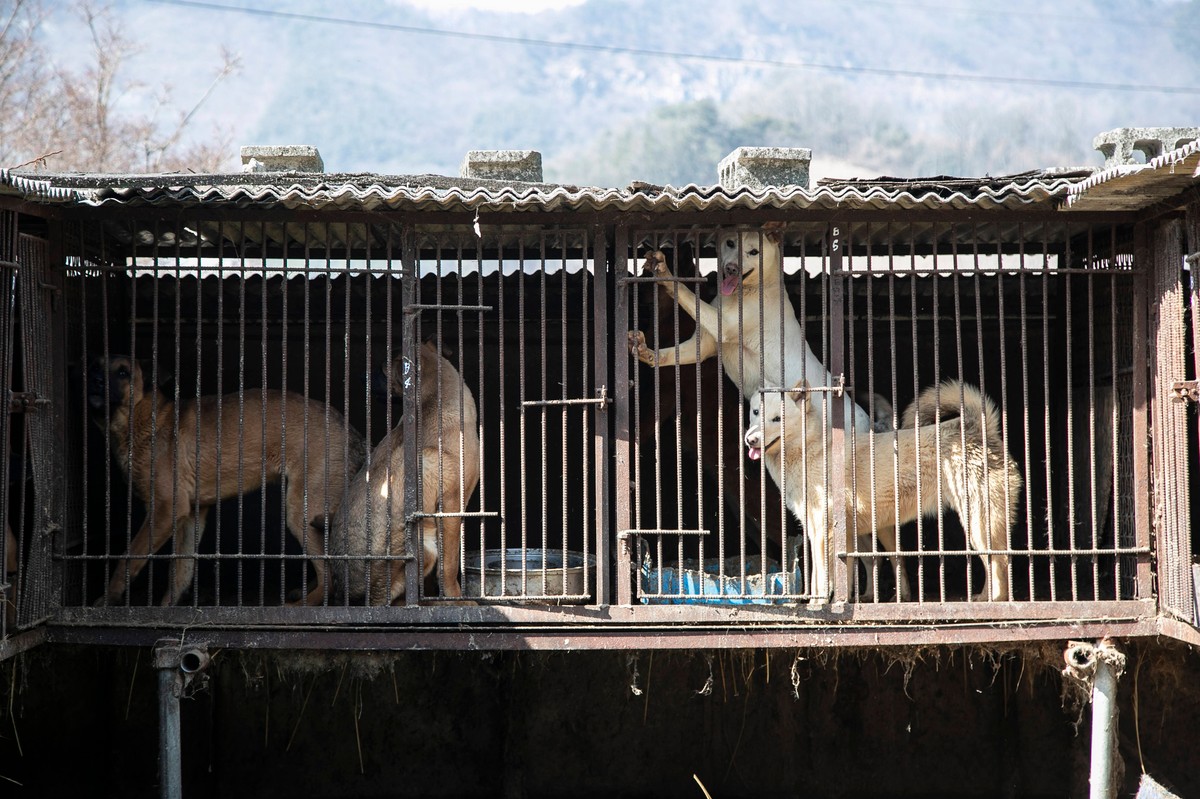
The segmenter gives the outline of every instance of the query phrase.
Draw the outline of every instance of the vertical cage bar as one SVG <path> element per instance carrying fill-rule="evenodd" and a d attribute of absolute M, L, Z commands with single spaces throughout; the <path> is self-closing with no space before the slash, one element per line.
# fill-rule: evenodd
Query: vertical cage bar
<path fill-rule="evenodd" d="M 830 534 L 827 542 L 826 565 L 830 554 L 834 556 L 831 575 L 835 602 L 846 602 L 849 595 L 849 574 L 846 553 L 848 526 L 847 514 L 845 469 L 847 454 L 846 420 L 844 416 L 845 404 L 836 392 L 831 392 L 824 405 L 829 416 L 829 438 L 826 461 L 829 465 L 830 513 L 826 524 Z M 847 374 L 845 345 L 846 325 L 845 311 L 847 274 L 843 271 L 843 250 L 848 240 L 841 226 L 834 222 L 829 231 L 830 253 L 829 267 L 830 279 L 829 307 L 830 351 L 829 371 L 835 378 Z"/>
<path fill-rule="evenodd" d="M 1029 360 L 1029 310 L 1028 306 L 1029 282 L 1027 275 L 1029 270 L 1026 249 L 1027 232 L 1023 223 L 1018 226 L 1019 248 L 1018 300 L 1019 308 L 1018 323 L 1021 355 L 1020 360 L 1021 386 L 1020 404 L 1022 417 L 1021 422 L 1024 462 L 1026 466 L 1026 490 L 1025 515 L 1027 546 L 1030 550 L 1037 549 L 1034 540 L 1033 503 L 1028 501 L 1029 479 L 1033 462 L 1031 399 Z M 1036 588 L 1036 555 L 1030 555 L 1028 565 L 1028 576 L 1031 602 L 1038 599 Z"/>
<path fill-rule="evenodd" d="M 1067 507 L 1067 546 L 1069 551 L 1071 601 L 1080 601 L 1079 574 L 1079 563 L 1077 555 L 1077 517 L 1075 453 L 1075 412 L 1074 329 L 1074 305 L 1073 298 L 1075 281 L 1072 276 L 1067 276 L 1064 294 L 1066 379 L 1064 388 L 1066 419 L 1066 446 L 1065 453 L 1067 470 L 1066 481 Z M 1065 243 L 1064 263 L 1069 268 L 1074 266 L 1070 234 L 1064 222 L 1063 236 Z"/>
<path fill-rule="evenodd" d="M 419 362 L 420 330 L 420 315 L 411 311 L 420 301 L 419 266 L 419 253 L 413 231 L 406 226 L 402 239 L 402 305 L 405 310 L 402 320 L 401 352 L 406 360 L 405 368 L 417 369 L 415 379 L 403 381 L 403 412 L 402 421 L 404 433 L 404 505 L 406 518 L 392 521 L 393 530 L 403 524 L 404 536 L 403 553 L 407 557 L 405 601 L 408 606 L 414 606 L 419 602 L 423 564 L 423 548 L 416 539 L 419 532 L 411 512 L 420 506 L 419 440 L 417 422 L 422 376 L 417 368 Z M 384 560 L 376 568 L 390 568 L 390 564 Z"/>
<path fill-rule="evenodd" d="M 620 353 L 614 360 L 614 438 L 613 442 L 615 493 L 615 523 L 617 531 L 628 531 L 634 527 L 632 499 L 635 492 L 632 479 L 636 475 L 631 466 L 631 457 L 637 449 L 631 443 L 631 405 L 636 409 L 638 394 L 630 375 L 631 359 L 627 353 Z M 626 606 L 632 604 L 632 570 L 634 563 L 632 551 L 635 538 L 624 533 L 617 539 L 616 562 L 616 602 Z M 612 259 L 614 276 L 619 280 L 629 276 L 630 238 L 627 225 L 618 224 L 613 231 L 613 251 Z M 636 328 L 630 324 L 630 297 L 632 293 L 636 309 L 636 283 L 626 283 L 615 295 L 613 325 L 619 336 Z M 608 565 L 598 557 L 597 567 L 598 573 Z M 598 592 L 598 600 L 603 602 Z"/>
<path fill-rule="evenodd" d="M 1139 223 L 1134 230 L 1134 284 L 1132 354 L 1133 370 L 1132 374 L 1133 434 L 1134 523 L 1136 544 L 1140 547 L 1151 547 L 1151 517 L 1153 506 L 1151 494 L 1149 349 L 1150 345 L 1149 313 L 1151 279 L 1153 268 L 1149 229 L 1147 223 Z M 1137 568 L 1138 598 L 1154 597 L 1154 560 L 1161 556 L 1156 552 L 1151 556 L 1139 557 Z"/>
<path fill-rule="evenodd" d="M 617 391 L 609 387 L 621 384 L 614 379 L 610 384 L 610 361 L 614 375 L 616 363 L 628 363 L 629 359 L 620 344 L 610 349 L 610 337 L 614 331 L 622 331 L 620 324 L 614 320 L 614 327 L 610 330 L 608 301 L 610 276 L 621 274 L 618 269 L 610 269 L 610 252 L 605 228 L 598 225 L 592 229 L 593 315 L 593 335 L 596 345 L 593 362 L 593 386 L 599 397 L 607 397 L 609 401 L 599 406 L 595 418 L 593 453 L 595 475 L 594 486 L 594 535 L 593 548 L 596 566 L 593 585 L 589 586 L 586 580 L 593 579 L 591 570 L 586 568 L 588 553 L 586 533 L 584 538 L 585 588 L 593 588 L 596 603 L 603 606 L 612 602 L 612 587 L 609 573 L 610 543 L 613 539 L 613 530 L 607 500 L 611 495 L 613 484 L 610 450 L 614 441 L 611 436 L 614 418 L 609 409 L 626 391 Z"/>
<path fill-rule="evenodd" d="M 1050 330 L 1049 325 L 1051 314 L 1049 306 L 1050 288 L 1050 225 L 1046 223 L 1039 229 L 1042 236 L 1042 270 L 1041 274 L 1042 300 L 1041 314 L 1042 320 L 1042 368 L 1043 392 L 1042 401 L 1043 427 L 1043 450 L 1045 458 L 1046 524 L 1049 555 L 1049 593 L 1051 601 L 1058 601 L 1057 556 L 1057 532 L 1055 528 L 1054 489 L 1050 432 L 1053 428 L 1049 354 Z"/>

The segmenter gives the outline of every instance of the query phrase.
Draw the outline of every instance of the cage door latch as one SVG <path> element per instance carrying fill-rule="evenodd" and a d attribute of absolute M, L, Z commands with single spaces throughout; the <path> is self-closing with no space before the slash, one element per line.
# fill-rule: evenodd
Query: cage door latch
<path fill-rule="evenodd" d="M 1187 380 L 1185 381 L 1176 381 L 1172 386 L 1172 400 L 1179 402 L 1187 402 L 1200 403 L 1200 381 L 1194 380 Z"/>
<path fill-rule="evenodd" d="M 42 397 L 33 392 L 9 392 L 9 413 L 26 413 L 51 404 L 49 398 Z"/>

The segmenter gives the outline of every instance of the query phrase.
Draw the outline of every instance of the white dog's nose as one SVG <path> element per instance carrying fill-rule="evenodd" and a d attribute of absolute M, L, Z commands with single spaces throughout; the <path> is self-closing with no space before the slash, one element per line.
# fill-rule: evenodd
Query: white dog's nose
<path fill-rule="evenodd" d="M 761 455 L 762 442 L 760 429 L 756 426 L 751 426 L 744 435 L 744 442 L 748 450 L 749 457 L 753 460 L 757 460 Z"/>

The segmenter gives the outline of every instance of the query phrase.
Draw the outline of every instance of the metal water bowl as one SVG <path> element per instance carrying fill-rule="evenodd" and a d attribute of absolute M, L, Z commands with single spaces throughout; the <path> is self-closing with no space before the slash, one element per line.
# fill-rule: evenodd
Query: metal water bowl
<path fill-rule="evenodd" d="M 591 584 L 585 586 L 585 573 L 594 576 L 594 555 L 570 551 L 554 550 L 511 548 L 485 550 L 481 567 L 479 552 L 468 553 L 464 562 L 465 577 L 463 586 L 464 596 L 478 598 L 497 598 L 506 597 L 523 598 L 531 602 L 551 604 L 576 604 L 584 602 L 591 591 Z"/>

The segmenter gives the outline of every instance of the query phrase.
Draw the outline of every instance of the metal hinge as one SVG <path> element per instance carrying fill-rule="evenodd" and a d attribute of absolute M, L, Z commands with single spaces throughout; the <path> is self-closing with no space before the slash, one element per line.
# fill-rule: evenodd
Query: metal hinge
<path fill-rule="evenodd" d="M 9 413 L 25 413 L 46 406 L 50 405 L 50 399 L 42 397 L 33 392 L 9 392 Z"/>
<path fill-rule="evenodd" d="M 1192 380 L 1186 381 L 1177 381 L 1172 386 L 1172 400 L 1179 402 L 1200 402 L 1200 381 Z"/>

